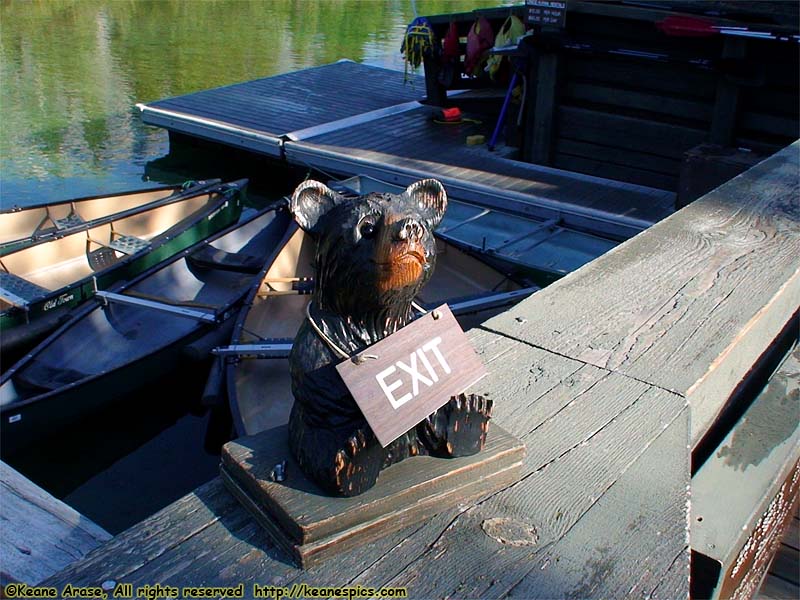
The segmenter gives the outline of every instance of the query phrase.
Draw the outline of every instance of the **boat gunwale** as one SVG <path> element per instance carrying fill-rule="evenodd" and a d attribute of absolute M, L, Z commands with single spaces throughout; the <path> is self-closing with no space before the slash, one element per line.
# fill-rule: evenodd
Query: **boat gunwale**
<path fill-rule="evenodd" d="M 218 179 L 196 181 L 194 186 L 186 188 L 181 185 L 162 186 L 151 188 L 145 188 L 95 196 L 89 196 L 54 202 L 48 202 L 27 207 L 20 207 L 16 205 L 8 209 L 0 209 L 0 216 L 6 215 L 21 214 L 28 210 L 37 210 L 52 207 L 60 207 L 71 204 L 118 198 L 123 199 L 138 195 L 148 195 L 156 193 L 171 191 L 169 196 L 162 197 L 132 208 L 113 213 L 58 230 L 51 231 L 37 237 L 34 232 L 28 236 L 0 243 L 0 258 L 31 247 L 58 239 L 121 219 L 141 213 L 199 195 L 203 192 L 210 193 L 211 189 L 223 184 L 222 180 Z"/>
<path fill-rule="evenodd" d="M 238 315 L 232 331 L 230 343 L 234 345 L 239 343 L 250 311 L 255 301 L 256 296 L 266 275 L 292 238 L 300 228 L 296 221 L 292 219 L 282 239 L 276 247 L 276 251 L 265 264 L 247 294 Z M 230 361 L 223 357 L 219 359 L 224 361 L 224 385 L 227 403 L 232 415 L 234 427 L 238 436 L 242 435 L 238 432 L 245 430 L 238 404 L 236 391 L 235 370 L 237 366 L 237 360 Z"/>

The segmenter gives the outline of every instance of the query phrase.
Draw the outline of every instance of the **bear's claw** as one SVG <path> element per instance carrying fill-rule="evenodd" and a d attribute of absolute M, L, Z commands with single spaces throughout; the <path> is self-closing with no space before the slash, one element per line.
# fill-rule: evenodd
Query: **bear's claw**
<path fill-rule="evenodd" d="M 372 487 L 375 483 L 383 464 L 381 447 L 371 430 L 366 433 L 362 429 L 358 429 L 345 443 L 343 448 L 338 450 L 334 458 L 334 476 L 336 491 L 344 496 L 352 496 L 357 495 Z"/>
<path fill-rule="evenodd" d="M 479 452 L 484 446 L 493 404 L 492 400 L 476 394 L 460 394 L 450 398 L 449 402 L 418 424 L 418 434 L 421 442 L 433 455 L 448 457 L 468 456 Z"/>

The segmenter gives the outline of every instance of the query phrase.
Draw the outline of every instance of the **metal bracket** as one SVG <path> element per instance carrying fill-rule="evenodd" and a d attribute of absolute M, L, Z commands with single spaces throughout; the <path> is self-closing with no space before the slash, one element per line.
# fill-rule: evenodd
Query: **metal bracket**
<path fill-rule="evenodd" d="M 211 351 L 213 355 L 223 357 L 245 358 L 266 359 L 277 359 L 288 358 L 290 352 L 292 347 L 292 340 L 278 343 L 245 344 L 239 344 L 215 348 Z"/>

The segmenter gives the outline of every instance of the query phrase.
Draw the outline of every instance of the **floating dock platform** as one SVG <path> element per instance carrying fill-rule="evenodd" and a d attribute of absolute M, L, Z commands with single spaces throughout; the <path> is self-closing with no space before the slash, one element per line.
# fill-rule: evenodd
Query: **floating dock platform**
<path fill-rule="evenodd" d="M 669 191 L 531 164 L 509 158 L 507 153 L 489 151 L 485 146 L 467 146 L 468 135 L 491 132 L 495 123 L 444 125 L 433 122 L 435 108 L 423 104 L 425 91 L 424 79 L 416 75 L 406 85 L 400 72 L 345 61 L 140 105 L 143 122 L 180 134 L 240 148 L 300 166 L 346 176 L 367 175 L 403 186 L 423 177 L 434 177 L 443 182 L 452 197 L 547 220 L 557 218 L 566 226 L 620 240 L 631 237 L 672 213 L 676 194 Z M 466 91 L 462 97 L 485 95 L 485 91 Z"/>

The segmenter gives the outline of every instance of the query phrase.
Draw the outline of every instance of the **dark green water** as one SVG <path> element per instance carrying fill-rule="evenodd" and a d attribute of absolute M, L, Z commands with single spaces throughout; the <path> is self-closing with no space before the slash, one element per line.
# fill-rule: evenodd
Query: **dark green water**
<path fill-rule="evenodd" d="M 0 147 L 1 202 L 34 203 L 141 185 L 145 163 L 168 152 L 165 132 L 141 125 L 135 104 L 336 61 L 345 58 L 402 70 L 404 63 L 399 51 L 403 30 L 414 15 L 409 0 L 259 0 L 113 0 L 100 3 L 88 0 L 56 0 L 36 2 L 3 2 L 0 8 Z M 420 14 L 438 14 L 503 3 L 489 0 L 418 0 L 417 9 Z"/>
<path fill-rule="evenodd" d="M 215 158 L 200 160 L 163 158 L 169 151 L 166 132 L 141 125 L 135 104 L 322 64 L 346 58 L 399 70 L 402 78 L 403 61 L 399 49 L 405 26 L 415 16 L 409 0 L 267 0 L 250 2 L 242 0 L 53 0 L 37 2 L 1 2 L 0 16 L 0 205 L 24 205 L 97 194 L 192 178 L 215 177 Z M 207 376 L 203 366 L 192 365 L 145 390 L 117 390 L 124 401 L 58 436 L 46 440 L 24 456 L 2 456 L 23 473 L 115 534 L 215 476 L 219 457 L 203 449 L 210 415 L 197 403 Z M 496 0 L 417 0 L 418 14 L 449 13 L 505 3 Z"/>

